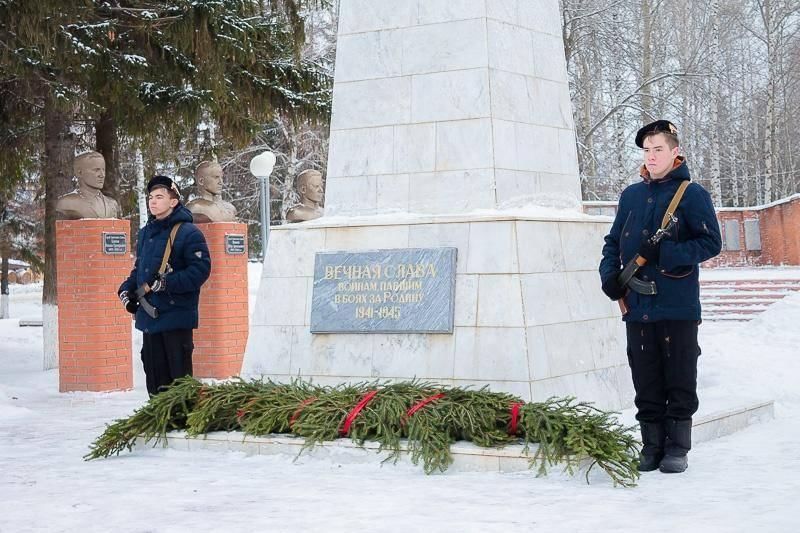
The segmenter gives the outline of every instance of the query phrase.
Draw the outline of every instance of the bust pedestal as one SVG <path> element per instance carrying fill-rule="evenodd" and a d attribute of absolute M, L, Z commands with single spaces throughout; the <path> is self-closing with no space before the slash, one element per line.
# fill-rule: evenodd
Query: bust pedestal
<path fill-rule="evenodd" d="M 117 296 L 118 286 L 129 274 L 132 267 L 128 221 L 116 219 L 78 219 L 56 221 L 59 354 L 59 391 L 108 391 L 133 388 L 131 317 L 122 306 Z M 104 253 L 104 233 L 124 234 L 124 253 Z"/>
<path fill-rule="evenodd" d="M 199 328 L 194 333 L 193 372 L 195 377 L 224 379 L 240 373 L 249 331 L 247 259 L 247 225 L 235 222 L 197 223 L 205 237 L 209 248 L 212 266 L 211 275 L 201 289 L 199 312 Z M 243 246 L 233 253 L 226 249 L 226 236 L 243 237 Z"/>

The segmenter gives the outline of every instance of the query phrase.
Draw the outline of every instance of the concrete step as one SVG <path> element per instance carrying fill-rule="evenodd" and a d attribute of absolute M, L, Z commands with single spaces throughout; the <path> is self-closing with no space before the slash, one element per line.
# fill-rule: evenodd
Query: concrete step
<path fill-rule="evenodd" d="M 759 313 L 764 311 L 770 304 L 759 304 L 751 302 L 730 303 L 708 302 L 702 302 L 704 310 L 719 312 L 730 311 L 730 312 L 753 313 Z"/>
<path fill-rule="evenodd" d="M 745 307 L 758 307 L 762 310 L 778 300 L 750 299 L 738 299 L 734 300 L 728 299 L 700 299 L 704 309 L 711 307 L 728 307 L 732 308 Z"/>
<path fill-rule="evenodd" d="M 215 432 L 197 437 L 189 437 L 182 431 L 168 433 L 166 446 L 172 449 L 188 451 L 203 450 L 234 451 L 250 455 L 274 455 L 279 454 L 298 456 L 305 443 L 304 439 L 286 435 L 274 435 L 258 437 L 248 436 L 240 432 Z M 699 411 L 693 422 L 693 442 L 698 443 L 734 433 L 751 425 L 774 419 L 773 401 L 762 401 L 727 407 L 722 406 L 709 410 Z M 479 471 L 491 471 L 510 472 L 529 470 L 529 460 L 536 452 L 536 446 L 531 446 L 526 453 L 522 444 L 510 445 L 500 448 L 483 448 L 469 442 L 457 442 L 451 446 L 454 462 L 446 472 Z M 360 463 L 381 461 L 389 456 L 388 452 L 379 452 L 379 443 L 368 442 L 362 447 L 345 438 L 321 443 L 311 449 L 303 451 L 303 455 L 309 454 L 315 458 L 327 458 L 336 463 Z M 620 420 L 627 426 L 636 425 L 633 409 L 620 412 Z M 402 444 L 400 461 L 410 463 L 406 445 Z M 137 442 L 137 447 L 144 446 Z"/>
<path fill-rule="evenodd" d="M 745 308 L 750 308 L 759 311 L 763 311 L 775 302 L 766 302 L 762 300 L 744 301 L 736 301 L 706 300 L 699 300 L 703 307 L 703 311 L 715 311 L 721 309 L 726 309 L 735 310 Z"/>
<path fill-rule="evenodd" d="M 771 286 L 780 285 L 790 287 L 796 287 L 800 286 L 800 278 L 780 278 L 770 279 L 766 278 L 762 279 L 742 278 L 744 279 L 722 279 L 712 280 L 704 279 L 700 280 L 701 286 L 747 285 L 758 285 Z"/>
<path fill-rule="evenodd" d="M 702 319 L 710 321 L 726 320 L 745 321 L 751 319 L 764 310 L 770 305 L 791 293 L 800 290 L 800 279 L 729 279 L 725 280 L 709 280 L 701 281 L 700 291 L 702 307 L 704 311 Z"/>
<path fill-rule="evenodd" d="M 728 320 L 747 321 L 752 320 L 758 316 L 764 310 L 740 309 L 715 309 L 707 310 L 704 308 L 702 319 L 709 322 L 724 320 Z"/>
<path fill-rule="evenodd" d="M 788 293 L 762 292 L 747 292 L 741 291 L 737 292 L 709 291 L 703 291 L 701 294 L 701 299 L 712 300 L 751 300 L 751 299 L 776 301 L 785 297 Z"/>
<path fill-rule="evenodd" d="M 705 398 L 702 390 L 698 392 L 700 399 L 700 406 L 693 419 L 692 439 L 694 443 L 704 442 L 735 433 L 751 425 L 772 420 L 774 416 L 774 402 L 754 399 L 739 401 L 732 401 L 714 398 Z M 627 409 L 621 413 L 621 422 L 626 425 L 636 425 L 635 409 Z"/>
<path fill-rule="evenodd" d="M 751 425 L 768 421 L 774 419 L 774 401 L 753 402 L 735 407 L 726 408 L 695 417 L 693 421 L 693 441 L 697 443 L 704 442 L 735 433 Z"/>
<path fill-rule="evenodd" d="M 785 296 L 794 292 L 800 289 L 781 289 L 760 287 L 748 286 L 742 287 L 724 287 L 714 288 L 700 287 L 700 294 L 728 294 L 755 295 L 763 294 L 780 295 Z"/>
<path fill-rule="evenodd" d="M 703 321 L 737 321 L 741 322 L 753 320 L 754 315 L 742 315 L 730 313 L 731 314 L 721 314 L 717 315 L 711 314 L 706 315 L 704 312 L 703 317 Z"/>
<path fill-rule="evenodd" d="M 800 283 L 786 283 L 778 281 L 773 282 L 755 281 L 727 281 L 723 282 L 700 282 L 701 291 L 706 290 L 756 291 L 761 291 L 765 290 L 770 291 L 790 292 L 800 290 Z"/>
<path fill-rule="evenodd" d="M 765 307 L 761 306 L 746 306 L 743 305 L 739 306 L 703 306 L 704 315 L 703 318 L 708 318 L 704 312 L 708 312 L 708 315 L 737 314 L 746 315 L 754 315 L 759 314 L 765 310 Z"/>

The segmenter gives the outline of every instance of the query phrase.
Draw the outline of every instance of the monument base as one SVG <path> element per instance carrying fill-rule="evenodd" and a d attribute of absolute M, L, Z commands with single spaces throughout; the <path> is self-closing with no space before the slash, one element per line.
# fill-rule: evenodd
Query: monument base
<path fill-rule="evenodd" d="M 380 379 L 403 380 L 415 378 L 459 386 L 488 386 L 494 391 L 505 391 L 532 402 L 555 396 L 575 396 L 607 409 L 618 409 L 631 403 L 633 395 L 625 352 L 624 328 L 617 306 L 603 295 L 597 271 L 601 246 L 611 219 L 567 212 L 550 216 L 496 213 L 484 214 L 347 218 L 346 223 L 324 218 L 302 224 L 277 227 L 272 232 L 243 367 L 244 375 L 262 375 L 282 382 L 298 376 L 323 384 Z M 375 333 L 311 334 L 310 324 L 315 252 L 457 247 L 454 332 L 433 334 Z"/>

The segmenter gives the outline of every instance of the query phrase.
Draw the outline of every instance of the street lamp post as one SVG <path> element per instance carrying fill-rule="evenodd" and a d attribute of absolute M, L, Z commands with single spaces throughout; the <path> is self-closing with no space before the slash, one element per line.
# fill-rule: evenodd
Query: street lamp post
<path fill-rule="evenodd" d="M 265 261 L 269 235 L 270 211 L 269 178 L 273 170 L 276 161 L 276 157 L 271 151 L 265 151 L 252 159 L 250 163 L 250 171 L 260 182 L 261 223 L 262 258 L 262 262 Z"/>

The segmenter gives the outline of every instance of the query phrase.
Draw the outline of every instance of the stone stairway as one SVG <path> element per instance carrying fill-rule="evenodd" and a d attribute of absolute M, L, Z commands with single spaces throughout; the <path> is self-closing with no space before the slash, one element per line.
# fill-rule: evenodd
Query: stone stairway
<path fill-rule="evenodd" d="M 773 303 L 781 299 L 793 291 L 800 291 L 800 278 L 795 279 L 739 279 L 717 280 L 701 280 L 700 289 L 701 302 L 703 313 L 703 320 L 714 321 L 746 321 L 752 319 Z"/>

